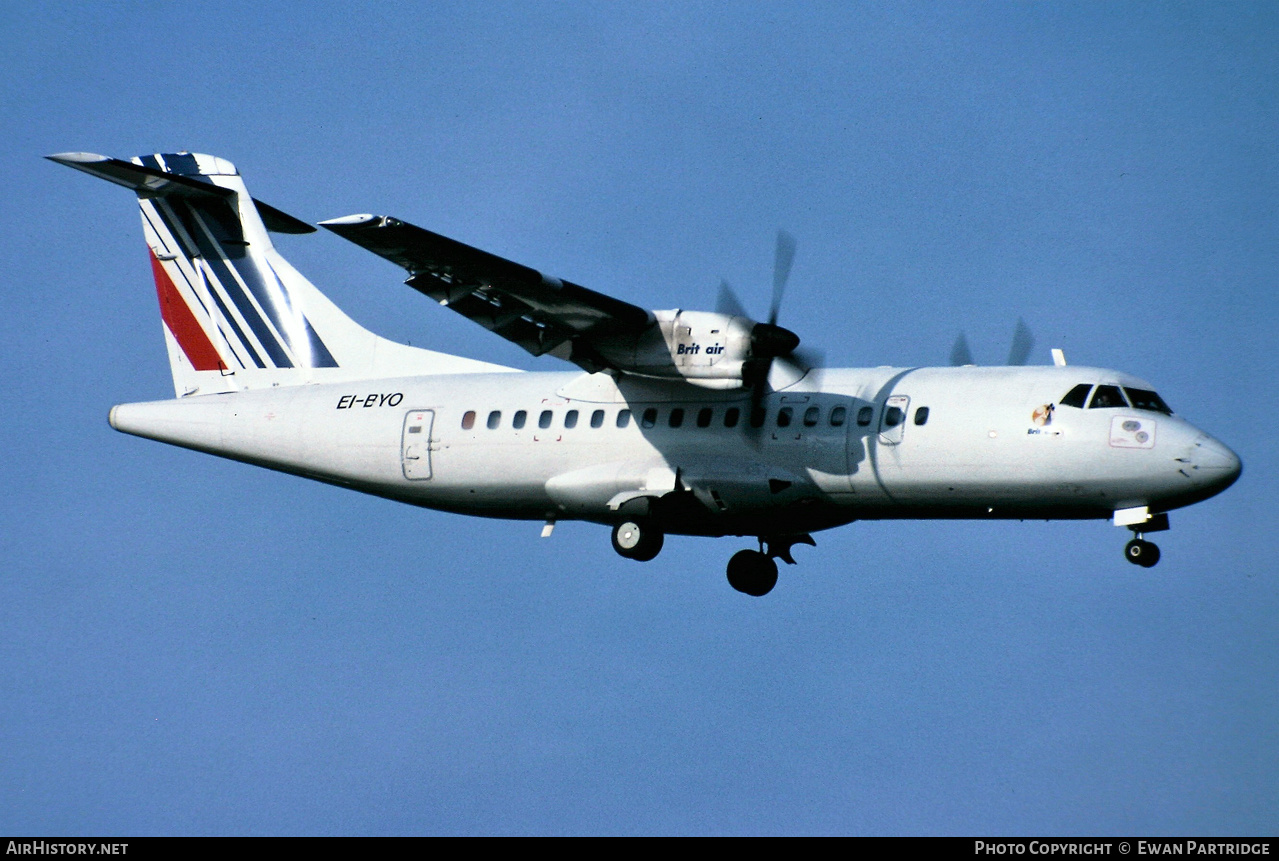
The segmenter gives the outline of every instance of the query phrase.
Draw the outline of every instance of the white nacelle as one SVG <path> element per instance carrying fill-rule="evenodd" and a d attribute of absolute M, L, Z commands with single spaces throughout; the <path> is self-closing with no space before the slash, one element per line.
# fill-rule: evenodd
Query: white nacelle
<path fill-rule="evenodd" d="M 600 351 L 603 356 L 621 370 L 641 376 L 663 379 L 682 379 L 705 388 L 730 389 L 742 387 L 743 367 L 752 356 L 752 331 L 757 324 L 748 318 L 704 311 L 677 310 L 653 311 L 656 322 L 638 337 L 625 342 L 605 344 Z"/>

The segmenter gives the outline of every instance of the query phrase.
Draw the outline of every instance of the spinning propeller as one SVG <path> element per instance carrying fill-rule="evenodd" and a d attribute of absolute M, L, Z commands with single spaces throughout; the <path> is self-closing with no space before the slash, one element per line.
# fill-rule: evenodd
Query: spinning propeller
<path fill-rule="evenodd" d="M 778 230 L 775 254 L 772 298 L 767 322 L 756 322 L 751 331 L 751 356 L 743 370 L 743 383 L 752 389 L 752 409 L 757 408 L 767 393 L 769 373 L 775 360 L 795 369 L 799 377 L 821 365 L 821 354 L 816 351 L 799 351 L 800 337 L 793 332 L 777 324 L 780 308 L 793 263 L 797 245 L 795 238 L 785 230 Z M 727 280 L 721 280 L 716 306 L 719 313 L 751 319 Z"/>
<path fill-rule="evenodd" d="M 1006 364 L 1012 366 L 1021 366 L 1026 364 L 1035 345 L 1036 340 L 1024 320 L 1019 317 L 1014 331 L 1009 354 Z M 954 343 L 950 357 L 950 365 L 955 367 L 976 364 L 968 344 L 965 334 L 961 332 Z"/>

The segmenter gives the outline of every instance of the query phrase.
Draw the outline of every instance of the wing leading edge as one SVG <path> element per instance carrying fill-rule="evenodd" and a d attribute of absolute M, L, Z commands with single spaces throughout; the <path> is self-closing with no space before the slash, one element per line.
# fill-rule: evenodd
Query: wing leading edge
<path fill-rule="evenodd" d="M 655 317 L 645 309 L 543 273 L 389 216 L 355 215 L 321 222 L 321 226 L 398 265 L 409 273 L 406 284 L 537 356 L 551 354 L 592 372 L 617 366 L 601 354 L 605 344 L 638 337 L 655 323 Z"/>

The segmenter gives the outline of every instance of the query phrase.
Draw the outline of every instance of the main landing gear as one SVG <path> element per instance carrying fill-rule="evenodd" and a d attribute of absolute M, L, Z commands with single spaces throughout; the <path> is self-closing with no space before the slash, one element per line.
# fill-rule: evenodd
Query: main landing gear
<path fill-rule="evenodd" d="M 748 595 L 758 597 L 768 594 L 776 584 L 778 577 L 778 567 L 773 558 L 758 550 L 744 549 L 735 554 L 730 560 L 727 567 L 727 579 L 732 588 Z"/>
<path fill-rule="evenodd" d="M 760 538 L 760 550 L 745 549 L 738 552 L 730 560 L 727 567 L 727 580 L 735 590 L 756 597 L 768 594 L 776 585 L 778 578 L 777 558 L 789 564 L 796 564 L 791 554 L 792 547 L 796 544 L 816 545 L 811 535 L 803 534 L 771 538 Z M 638 561 L 649 561 L 656 557 L 664 545 L 664 534 L 646 518 L 632 518 L 617 524 L 612 530 L 612 546 L 620 556 Z"/>
<path fill-rule="evenodd" d="M 612 545 L 616 552 L 623 557 L 639 561 L 650 561 L 658 555 L 664 544 L 664 535 L 660 530 L 643 520 L 636 519 L 621 522 L 614 527 L 612 534 Z"/>
<path fill-rule="evenodd" d="M 735 590 L 756 597 L 763 596 L 772 590 L 778 580 L 778 567 L 775 559 L 780 559 L 790 565 L 796 564 L 790 550 L 797 544 L 816 546 L 811 535 L 802 534 L 769 538 L 759 538 L 760 550 L 741 550 L 730 559 L 727 569 L 727 580 Z"/>

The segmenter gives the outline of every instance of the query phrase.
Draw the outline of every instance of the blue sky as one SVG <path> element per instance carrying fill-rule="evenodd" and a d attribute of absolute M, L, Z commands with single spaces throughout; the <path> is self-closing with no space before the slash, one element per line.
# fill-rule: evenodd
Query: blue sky
<path fill-rule="evenodd" d="M 287 4 L 6 4 L 0 8 L 0 126 L 8 192 L 0 202 L 0 332 L 6 380 L 0 483 L 0 834 L 698 833 L 1274 834 L 1279 823 L 1279 550 L 1273 504 L 1279 114 L 1279 10 L 1272 4 L 385 4 Z M 1105 523 L 859 523 L 819 535 L 767 599 L 752 601 L 728 589 L 722 566 L 741 541 L 675 538 L 645 567 L 616 557 L 603 527 L 565 523 L 543 542 L 539 526 L 431 513 L 113 433 L 104 421 L 110 405 L 172 393 L 136 206 L 126 191 L 41 160 L 44 154 L 80 149 L 122 157 L 179 148 L 234 160 L 255 195 L 310 222 L 364 210 L 388 213 L 649 308 L 709 308 L 724 276 L 758 315 L 767 307 L 775 229 L 795 233 L 800 247 L 781 321 L 837 365 L 940 364 L 963 329 L 979 362 L 1002 361 L 1019 315 L 1036 331 L 1038 363 L 1057 345 L 1072 363 L 1119 368 L 1150 380 L 1176 410 L 1236 449 L 1246 465 L 1241 481 L 1220 497 L 1174 514 L 1155 570 L 1122 561 L 1125 533 Z M 532 369 L 551 368 L 403 287 L 396 268 L 324 233 L 279 240 L 281 251 L 358 321 L 395 340 Z"/>

